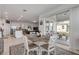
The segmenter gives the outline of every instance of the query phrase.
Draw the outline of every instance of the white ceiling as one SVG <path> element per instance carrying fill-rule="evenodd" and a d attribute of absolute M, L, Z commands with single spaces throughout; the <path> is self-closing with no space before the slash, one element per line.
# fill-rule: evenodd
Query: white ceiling
<path fill-rule="evenodd" d="M 69 17 L 70 12 L 68 11 L 64 11 L 66 12 L 62 12 L 56 15 L 56 19 L 59 23 L 59 21 L 63 21 L 70 20 L 70 15 Z"/>
<path fill-rule="evenodd" d="M 10 19 L 8 20 L 12 20 L 17 21 L 15 20 L 24 21 L 30 21 L 37 20 L 41 14 L 45 13 L 55 8 L 57 8 L 55 7 L 59 5 L 55 4 L 7 4 L 9 5 L 5 4 L 4 5 L 0 5 L 0 17 L 5 19 L 6 18 Z M 23 10 L 25 9 L 28 11 L 24 13 Z"/>
<path fill-rule="evenodd" d="M 71 6 L 69 8 L 72 6 L 77 6 L 75 4 L 73 5 L 67 5 L 63 6 L 65 5 L 57 4 L 0 4 L 0 18 L 7 19 L 14 21 L 21 21 L 26 22 L 24 21 L 31 22 L 32 22 L 36 20 L 37 22 L 38 20 L 40 15 L 44 14 L 48 12 L 53 11 L 50 13 L 55 12 L 52 10 L 58 10 L 55 8 L 60 8 L 58 7 L 64 8 L 66 6 L 69 7 L 67 6 Z M 69 16 L 67 12 L 65 16 L 64 13 L 59 13 L 61 14 L 57 15 L 57 20 L 60 21 L 69 19 Z M 28 11 L 24 12 L 23 11 L 24 9 Z M 62 5 L 63 7 L 61 7 Z"/>

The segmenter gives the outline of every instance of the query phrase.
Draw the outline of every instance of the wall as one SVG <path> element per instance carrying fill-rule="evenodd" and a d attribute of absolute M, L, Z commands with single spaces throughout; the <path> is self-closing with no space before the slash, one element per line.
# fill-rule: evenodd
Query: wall
<path fill-rule="evenodd" d="M 11 22 L 11 26 L 18 26 L 16 27 L 20 26 L 25 29 L 27 29 L 29 25 L 30 26 L 31 26 L 33 30 L 33 27 L 37 27 L 39 25 L 37 24 L 24 22 Z"/>
<path fill-rule="evenodd" d="M 70 21 L 71 25 L 70 23 L 71 26 L 71 38 L 70 43 L 72 48 L 77 49 L 79 50 L 79 7 L 77 7 L 72 9 L 71 8 Z"/>
<path fill-rule="evenodd" d="M 10 30 L 11 26 L 22 26 L 22 28 L 26 28 L 27 29 L 29 25 L 32 27 L 37 27 L 39 25 L 37 24 L 32 23 L 20 22 L 11 22 L 11 24 L 7 24 L 5 21 L 5 19 L 0 19 L 0 29 L 1 27 L 4 31 L 3 32 L 4 37 L 7 37 L 5 36 L 10 35 Z"/>

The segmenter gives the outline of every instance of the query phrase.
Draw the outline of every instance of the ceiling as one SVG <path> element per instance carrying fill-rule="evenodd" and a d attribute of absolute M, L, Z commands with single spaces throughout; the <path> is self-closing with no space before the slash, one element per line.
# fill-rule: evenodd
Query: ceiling
<path fill-rule="evenodd" d="M 58 22 L 70 20 L 70 18 L 69 14 L 70 14 L 69 10 L 67 11 L 65 11 L 60 13 L 56 15 L 56 19 Z"/>
<path fill-rule="evenodd" d="M 3 4 L 1 5 L 0 6 L 0 18 L 7 19 L 14 21 L 26 21 L 30 22 L 31 20 L 31 22 L 36 20 L 37 21 L 40 15 L 49 11 L 57 7 L 58 6 L 60 5 L 56 4 Z M 25 12 L 24 13 L 24 11 L 25 11 Z"/>
<path fill-rule="evenodd" d="M 57 10 L 57 7 L 59 10 L 59 7 L 63 8 L 66 6 L 69 7 L 67 6 L 71 6 L 69 8 L 72 6 L 77 6 L 75 4 L 73 5 L 69 5 L 55 4 L 0 4 L 0 18 L 5 19 L 11 20 L 12 21 L 16 21 L 14 22 L 19 21 L 23 22 L 21 21 L 26 22 L 31 22 L 35 21 L 33 22 L 37 21 L 38 23 L 39 17 L 39 16 L 48 12 L 53 11 L 51 13 L 55 11 L 53 10 Z M 68 13 L 65 12 L 61 13 L 63 12 L 57 14 L 57 21 L 69 20 L 69 13 L 67 12 Z M 64 7 L 62 7 L 62 6 L 63 6 Z"/>

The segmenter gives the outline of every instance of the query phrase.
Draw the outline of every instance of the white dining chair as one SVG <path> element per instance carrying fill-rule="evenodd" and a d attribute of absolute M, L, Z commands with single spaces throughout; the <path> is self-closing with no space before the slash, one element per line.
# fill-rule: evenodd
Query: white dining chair
<path fill-rule="evenodd" d="M 12 55 L 24 55 L 25 54 L 25 50 L 24 43 L 20 43 L 20 44 L 12 46 L 9 47 L 9 54 Z"/>
<path fill-rule="evenodd" d="M 38 54 L 38 46 L 32 42 L 30 44 L 29 42 L 29 38 L 25 37 L 25 38 L 27 41 L 26 45 L 27 55 L 31 54 L 29 53 L 31 52 L 35 52 L 36 50 L 36 54 L 34 55 Z"/>
<path fill-rule="evenodd" d="M 52 54 L 50 53 L 55 54 L 55 41 L 56 37 L 51 36 L 48 41 L 49 41 L 47 44 L 41 45 L 41 55 L 43 51 L 47 52 L 48 55 Z"/>

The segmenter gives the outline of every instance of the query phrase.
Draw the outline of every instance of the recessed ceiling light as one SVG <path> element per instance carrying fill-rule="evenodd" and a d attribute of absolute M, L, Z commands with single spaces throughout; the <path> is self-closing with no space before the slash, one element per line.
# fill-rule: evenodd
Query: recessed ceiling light
<path fill-rule="evenodd" d="M 8 12 L 4 12 L 4 14 L 8 14 Z"/>
<path fill-rule="evenodd" d="M 33 21 L 35 23 L 38 21 Z"/>
<path fill-rule="evenodd" d="M 8 19 L 10 18 L 5 18 Z"/>
<path fill-rule="evenodd" d="M 23 17 L 23 15 L 19 16 L 22 17 Z"/>
<path fill-rule="evenodd" d="M 23 12 L 27 12 L 27 10 L 25 9 L 23 9 Z"/>
<path fill-rule="evenodd" d="M 5 17 L 7 18 L 9 16 L 6 15 Z"/>
<path fill-rule="evenodd" d="M 23 17 L 23 15 L 22 15 L 16 20 L 21 20 Z"/>

